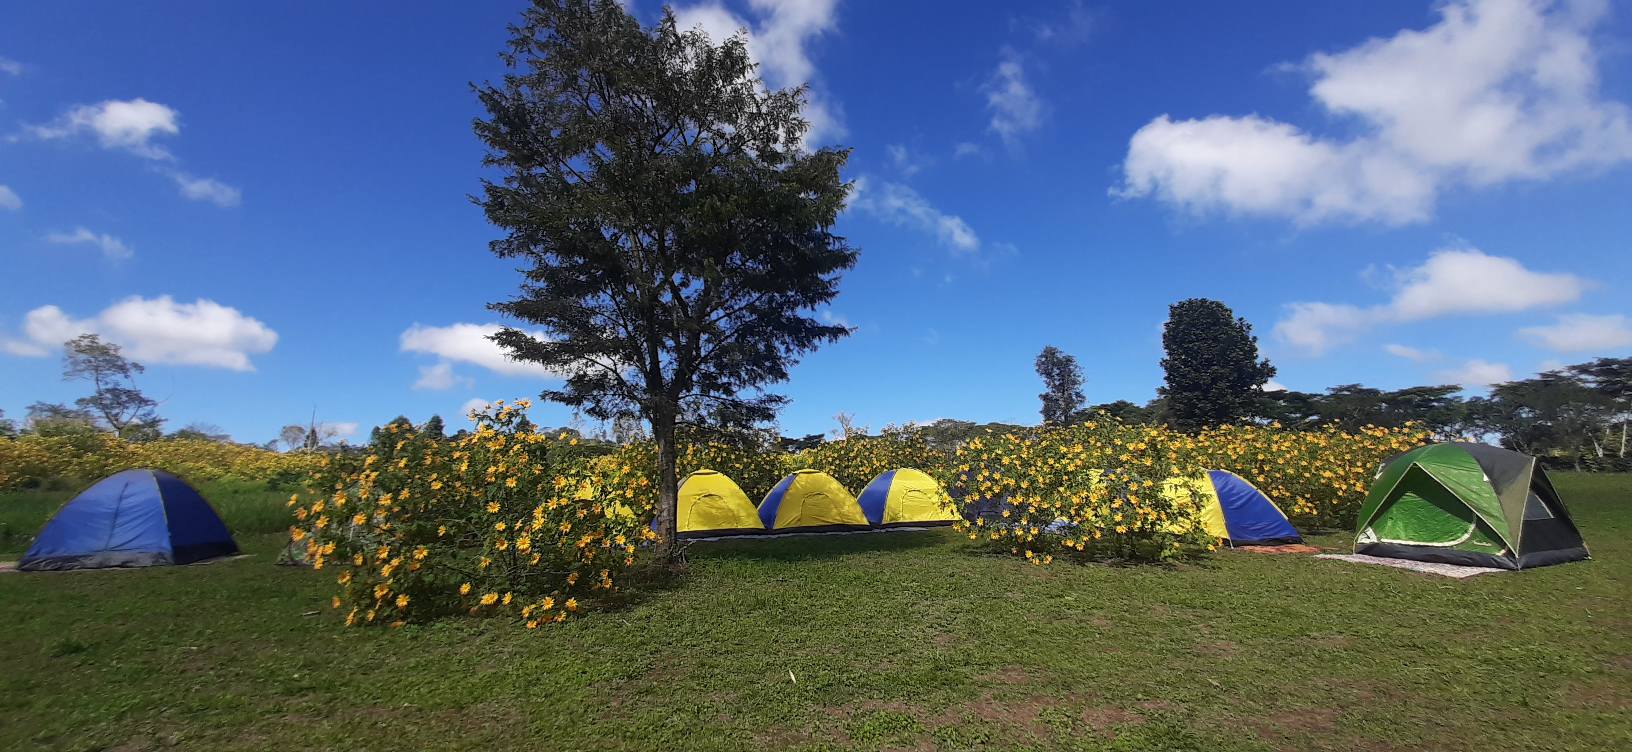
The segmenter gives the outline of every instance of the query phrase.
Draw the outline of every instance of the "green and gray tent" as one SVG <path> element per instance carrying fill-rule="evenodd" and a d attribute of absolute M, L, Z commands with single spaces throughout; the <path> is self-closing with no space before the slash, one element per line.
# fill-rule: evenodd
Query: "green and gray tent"
<path fill-rule="evenodd" d="M 1391 459 L 1379 472 L 1358 516 L 1355 553 L 1463 565 L 1521 569 L 1589 558 L 1583 539 L 1546 474 L 1533 457 L 1484 444 L 1446 443 L 1421 447 Z"/>

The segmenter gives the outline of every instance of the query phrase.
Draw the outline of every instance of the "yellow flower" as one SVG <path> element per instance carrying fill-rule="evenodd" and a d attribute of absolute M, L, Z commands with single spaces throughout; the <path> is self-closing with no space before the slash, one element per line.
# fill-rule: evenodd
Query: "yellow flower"
<path fill-rule="evenodd" d="M 468 595 L 472 589 L 472 583 L 466 582 L 461 584 L 458 590 L 459 594 L 463 596 Z"/>
<path fill-rule="evenodd" d="M 399 594 L 395 600 L 395 605 L 399 610 L 404 609 L 408 606 L 410 599 L 408 595 L 404 594 Z"/>
<path fill-rule="evenodd" d="M 489 502 L 486 506 L 486 511 L 491 514 L 497 514 L 500 510 L 500 505 L 496 502 Z"/>
<path fill-rule="evenodd" d="M 485 606 L 493 605 L 498 599 L 498 594 L 489 592 L 483 595 L 480 600 L 481 604 Z"/>
<path fill-rule="evenodd" d="M 506 592 L 502 598 L 502 603 L 505 605 L 510 605 L 513 597 L 511 592 Z"/>
<path fill-rule="evenodd" d="M 567 610 L 574 612 L 578 610 L 578 603 L 576 598 L 569 598 L 564 605 Z"/>

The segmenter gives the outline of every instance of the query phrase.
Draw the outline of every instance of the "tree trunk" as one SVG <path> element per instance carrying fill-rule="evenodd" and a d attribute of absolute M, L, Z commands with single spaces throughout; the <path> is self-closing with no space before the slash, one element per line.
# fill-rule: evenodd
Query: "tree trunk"
<path fill-rule="evenodd" d="M 654 416 L 652 420 L 653 434 L 658 452 L 658 498 L 655 519 L 658 538 L 655 549 L 658 562 L 665 565 L 671 563 L 675 553 L 677 494 L 678 489 L 677 466 L 677 450 L 675 436 L 675 420 L 673 414 Z"/>
<path fill-rule="evenodd" d="M 1618 457 L 1625 458 L 1627 445 L 1627 421 L 1623 419 L 1619 451 Z"/>

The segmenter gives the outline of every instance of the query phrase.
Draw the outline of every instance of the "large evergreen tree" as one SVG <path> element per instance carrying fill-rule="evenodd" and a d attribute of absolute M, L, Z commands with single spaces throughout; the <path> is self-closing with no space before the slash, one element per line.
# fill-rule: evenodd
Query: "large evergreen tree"
<path fill-rule="evenodd" d="M 1256 339 L 1251 332 L 1251 325 L 1220 301 L 1196 298 L 1184 300 L 1170 306 L 1170 315 L 1163 332 L 1165 382 L 1159 393 L 1165 398 L 1168 422 L 1181 430 L 1195 430 L 1208 426 L 1232 423 L 1256 416 L 1262 411 L 1263 387 L 1277 372 L 1267 359 L 1260 359 Z"/>
<path fill-rule="evenodd" d="M 1082 372 L 1075 358 L 1051 345 L 1044 347 L 1035 360 L 1035 369 L 1045 386 L 1045 391 L 1040 394 L 1042 423 L 1047 426 L 1067 426 L 1081 410 L 1085 401 Z"/>
<path fill-rule="evenodd" d="M 767 91 L 740 36 L 715 46 L 701 30 L 681 30 L 669 12 L 647 30 L 612 0 L 536 0 L 512 29 L 504 80 L 476 89 L 487 116 L 474 124 L 498 178 L 485 182 L 480 202 L 490 221 L 508 233 L 491 245 L 495 254 L 525 262 L 520 294 L 492 308 L 543 328 L 544 336 L 508 327 L 493 338 L 516 359 L 544 364 L 564 376 L 564 384 L 541 395 L 602 420 L 633 412 L 648 420 L 657 449 L 659 557 L 670 557 L 675 527 L 677 424 L 715 416 L 740 421 L 767 420 L 784 400 L 762 388 L 784 380 L 797 356 L 849 333 L 807 315 L 836 296 L 840 274 L 854 265 L 857 253 L 831 230 L 849 189 L 840 176 L 848 149 L 804 149 L 803 89 Z"/>

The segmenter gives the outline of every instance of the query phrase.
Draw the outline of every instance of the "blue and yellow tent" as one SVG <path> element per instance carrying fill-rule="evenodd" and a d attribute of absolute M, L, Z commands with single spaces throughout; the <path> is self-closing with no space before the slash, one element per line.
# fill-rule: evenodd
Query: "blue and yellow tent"
<path fill-rule="evenodd" d="M 1195 477 L 1170 479 L 1164 486 L 1163 494 L 1170 497 L 1188 491 L 1200 505 L 1198 515 L 1205 530 L 1214 537 L 1227 540 L 1233 545 L 1258 545 L 1302 542 L 1301 537 L 1278 507 L 1264 494 L 1243 478 L 1229 471 L 1209 470 Z"/>
<path fill-rule="evenodd" d="M 681 537 L 694 537 L 766 532 L 755 507 L 743 491 L 730 477 L 714 471 L 705 469 L 690 473 L 679 486 L 676 514 L 677 533 Z"/>
<path fill-rule="evenodd" d="M 862 529 L 869 526 L 867 518 L 853 496 L 836 480 L 824 473 L 807 468 L 788 475 L 769 492 L 758 507 L 758 517 L 767 530 L 786 530 L 797 529 L 808 531 Z"/>
<path fill-rule="evenodd" d="M 869 523 L 875 526 L 910 525 L 946 525 L 958 520 L 959 516 L 951 500 L 934 479 L 919 470 L 904 468 L 884 472 L 871 481 L 856 498 Z"/>

